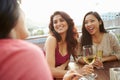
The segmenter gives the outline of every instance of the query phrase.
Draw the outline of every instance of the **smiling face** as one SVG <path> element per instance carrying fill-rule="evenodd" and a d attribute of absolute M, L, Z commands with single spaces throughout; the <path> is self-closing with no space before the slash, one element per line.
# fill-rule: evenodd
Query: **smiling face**
<path fill-rule="evenodd" d="M 66 33 L 68 29 L 68 25 L 65 19 L 61 17 L 63 16 L 59 15 L 55 15 L 53 18 L 53 25 L 56 32 L 60 34 Z"/>
<path fill-rule="evenodd" d="M 98 20 L 94 15 L 90 14 L 86 16 L 85 21 L 85 27 L 88 32 L 92 35 L 94 35 L 99 32 L 100 32 L 99 27 L 99 25 L 102 23 L 98 21 Z"/>

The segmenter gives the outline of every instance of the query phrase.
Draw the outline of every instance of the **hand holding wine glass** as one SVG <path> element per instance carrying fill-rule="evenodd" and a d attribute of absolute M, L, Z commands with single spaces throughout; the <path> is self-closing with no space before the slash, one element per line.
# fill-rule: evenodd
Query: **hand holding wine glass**
<path fill-rule="evenodd" d="M 83 59 L 87 64 L 92 65 L 94 63 L 96 56 L 97 55 L 93 54 L 93 46 L 91 45 L 84 45 L 83 48 Z M 97 76 L 97 74 L 93 73 L 92 74 L 88 75 L 94 78 L 98 77 Z"/>
<path fill-rule="evenodd" d="M 101 50 L 97 50 L 96 58 L 96 62 L 93 64 L 97 64 L 96 67 L 98 69 L 104 69 L 103 63 L 102 63 L 103 51 Z"/>

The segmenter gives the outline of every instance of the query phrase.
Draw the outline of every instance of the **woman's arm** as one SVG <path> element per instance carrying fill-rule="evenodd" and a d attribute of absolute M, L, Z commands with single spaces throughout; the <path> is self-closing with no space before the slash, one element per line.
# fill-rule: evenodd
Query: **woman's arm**
<path fill-rule="evenodd" d="M 118 39 L 115 34 L 110 34 L 109 37 L 111 46 L 110 44 L 111 48 L 112 46 L 113 51 L 112 55 L 114 56 L 110 58 L 114 60 L 120 59 L 120 44 Z"/>
<path fill-rule="evenodd" d="M 56 67 L 55 66 L 55 50 L 57 42 L 55 37 L 51 36 L 49 36 L 46 41 L 45 45 L 45 49 L 47 61 L 50 67 L 52 74 L 54 78 L 63 78 L 64 74 L 68 71 L 64 70 L 68 63 L 69 62 L 67 62 L 60 66 Z"/>
<path fill-rule="evenodd" d="M 105 56 L 102 58 L 102 62 L 113 61 L 113 60 L 117 60 L 117 57 L 115 55 L 111 55 L 109 56 Z"/>
<path fill-rule="evenodd" d="M 56 68 L 64 70 L 68 67 L 68 62 L 69 64 L 70 60 L 68 60 L 63 64 L 61 65 L 56 67 Z"/>
<path fill-rule="evenodd" d="M 74 70 L 68 70 L 70 71 L 66 71 L 68 72 L 64 75 L 63 80 L 79 80 L 80 76 L 81 77 L 83 76 L 76 71 Z"/>
<path fill-rule="evenodd" d="M 111 52 L 109 56 L 104 56 L 103 55 L 102 62 L 112 61 L 120 59 L 120 47 L 119 42 L 115 34 L 111 33 L 107 33 L 109 34 L 107 36 L 109 41 L 108 42 L 110 43 L 106 43 L 111 45 L 107 47 L 110 47 Z M 103 46 L 104 46 L 104 45 L 103 44 Z"/>

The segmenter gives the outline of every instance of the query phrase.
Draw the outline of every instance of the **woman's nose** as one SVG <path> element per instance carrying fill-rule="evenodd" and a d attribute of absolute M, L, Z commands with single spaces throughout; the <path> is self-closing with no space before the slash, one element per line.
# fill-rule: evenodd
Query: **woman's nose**
<path fill-rule="evenodd" d="M 86 25 L 89 26 L 91 25 L 91 22 L 90 22 Z"/>

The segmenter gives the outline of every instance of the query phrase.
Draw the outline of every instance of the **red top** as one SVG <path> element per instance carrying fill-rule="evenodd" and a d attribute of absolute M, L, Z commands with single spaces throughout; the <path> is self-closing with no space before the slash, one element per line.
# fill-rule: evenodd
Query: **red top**
<path fill-rule="evenodd" d="M 46 61 L 43 54 L 42 50 L 38 47 L 32 44 L 21 40 L 7 39 L 1 39 L 0 42 L 0 80 L 53 80 L 52 77 L 50 70 Z"/>
<path fill-rule="evenodd" d="M 70 55 L 68 54 L 64 56 L 63 57 L 59 51 L 59 49 L 58 44 L 55 50 L 55 59 L 56 63 L 55 61 L 55 66 L 59 66 L 66 62 L 66 61 L 70 59 Z"/>

